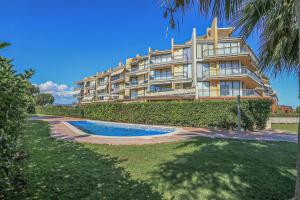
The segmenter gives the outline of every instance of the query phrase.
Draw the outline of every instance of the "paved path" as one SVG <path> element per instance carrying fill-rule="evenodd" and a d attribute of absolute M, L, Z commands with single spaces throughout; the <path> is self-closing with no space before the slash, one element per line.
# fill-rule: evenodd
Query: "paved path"
<path fill-rule="evenodd" d="M 73 121 L 86 120 L 84 119 L 73 118 L 63 117 L 34 117 L 31 119 L 41 120 L 49 122 L 52 136 L 58 139 L 68 140 L 71 141 L 89 143 L 100 144 L 123 145 L 132 145 L 151 144 L 177 141 L 189 139 L 196 137 L 222 138 L 235 139 L 245 140 L 276 141 L 297 142 L 297 135 L 295 134 L 272 131 L 248 132 L 244 132 L 240 134 L 235 134 L 237 133 L 233 131 L 219 130 L 213 130 L 201 128 L 184 127 L 181 131 L 175 134 L 170 135 L 166 135 L 151 137 L 111 137 L 91 135 L 88 134 L 84 135 L 80 135 L 73 130 L 67 126 L 62 122 L 69 121 Z"/>

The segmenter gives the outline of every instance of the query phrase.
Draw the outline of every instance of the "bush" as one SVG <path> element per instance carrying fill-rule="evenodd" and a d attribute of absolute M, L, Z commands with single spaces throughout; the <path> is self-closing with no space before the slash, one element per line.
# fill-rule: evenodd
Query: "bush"
<path fill-rule="evenodd" d="M 36 113 L 39 114 L 51 115 L 62 116 L 72 117 L 76 117 L 80 118 L 83 117 L 83 113 L 81 108 L 80 107 L 64 106 L 36 106 L 35 109 Z"/>
<path fill-rule="evenodd" d="M 208 101 L 198 102 L 200 101 L 182 102 L 175 101 L 169 102 L 164 102 L 124 103 L 108 103 L 90 104 L 79 107 L 67 107 L 57 106 L 37 107 L 37 113 L 43 114 L 64 116 L 81 117 L 97 120 L 133 123 L 169 125 L 199 127 L 215 127 L 231 129 L 237 126 L 237 122 L 236 101 Z M 258 128 L 263 129 L 265 126 L 270 114 L 271 101 L 258 99 L 256 100 L 241 100 L 242 118 L 242 126 L 246 129 L 251 129 L 255 126 Z"/>
<path fill-rule="evenodd" d="M 17 148 L 17 138 L 22 133 L 26 119 L 26 112 L 28 108 L 33 102 L 33 95 L 34 87 L 28 80 L 32 75 L 34 71 L 27 71 L 23 74 L 17 74 L 12 68 L 11 61 L 0 56 L 0 132 L 0 199 L 10 199 L 10 195 L 14 192 L 18 192 L 22 186 L 23 181 L 21 177 L 21 172 L 18 160 L 24 157 L 24 153 Z"/>

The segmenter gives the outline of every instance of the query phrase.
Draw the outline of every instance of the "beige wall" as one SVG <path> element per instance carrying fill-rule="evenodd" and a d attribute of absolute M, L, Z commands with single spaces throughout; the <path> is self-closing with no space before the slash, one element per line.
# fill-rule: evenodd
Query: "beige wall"
<path fill-rule="evenodd" d="M 174 56 L 183 55 L 183 49 L 175 49 L 174 52 Z"/>
<path fill-rule="evenodd" d="M 144 88 L 140 88 L 137 90 L 138 96 L 144 96 Z"/>
<path fill-rule="evenodd" d="M 178 73 L 176 74 L 181 73 L 183 72 L 183 65 L 175 65 L 173 69 L 174 70 L 174 74 Z"/>

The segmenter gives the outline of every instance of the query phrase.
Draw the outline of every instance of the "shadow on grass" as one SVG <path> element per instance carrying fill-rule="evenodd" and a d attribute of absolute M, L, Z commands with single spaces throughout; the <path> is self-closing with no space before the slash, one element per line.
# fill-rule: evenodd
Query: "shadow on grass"
<path fill-rule="evenodd" d="M 130 175 L 122 168 L 117 166 L 119 160 L 103 155 L 97 154 L 81 145 L 70 142 L 57 141 L 49 136 L 49 128 L 47 122 L 35 121 L 29 121 L 25 134 L 20 139 L 20 143 L 27 152 L 28 156 L 23 163 L 26 184 L 24 193 L 18 195 L 16 198 L 41 199 L 97 199 L 161 199 L 160 194 L 154 191 L 148 183 L 131 179 Z"/>
<path fill-rule="evenodd" d="M 244 199 L 288 199 L 293 196 L 296 172 L 295 168 L 296 150 L 296 145 L 291 143 L 253 142 L 233 141 L 235 140 L 207 139 L 202 138 L 200 139 L 195 139 L 185 142 L 176 148 L 193 148 L 192 152 L 176 155 L 174 160 L 160 165 L 158 170 L 153 173 L 153 184 L 164 194 L 167 199 Z"/>

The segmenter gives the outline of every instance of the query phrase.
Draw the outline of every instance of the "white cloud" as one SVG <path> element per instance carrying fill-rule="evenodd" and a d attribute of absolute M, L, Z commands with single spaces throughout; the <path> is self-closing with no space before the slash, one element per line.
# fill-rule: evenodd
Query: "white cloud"
<path fill-rule="evenodd" d="M 35 85 L 40 89 L 40 93 L 46 93 L 51 94 L 53 95 L 55 99 L 55 103 L 64 104 L 68 104 L 74 102 L 75 100 L 73 97 L 74 92 L 72 87 L 68 87 L 67 85 L 63 84 L 58 84 L 52 81 L 46 81 L 45 83 L 37 84 L 33 84 Z"/>

